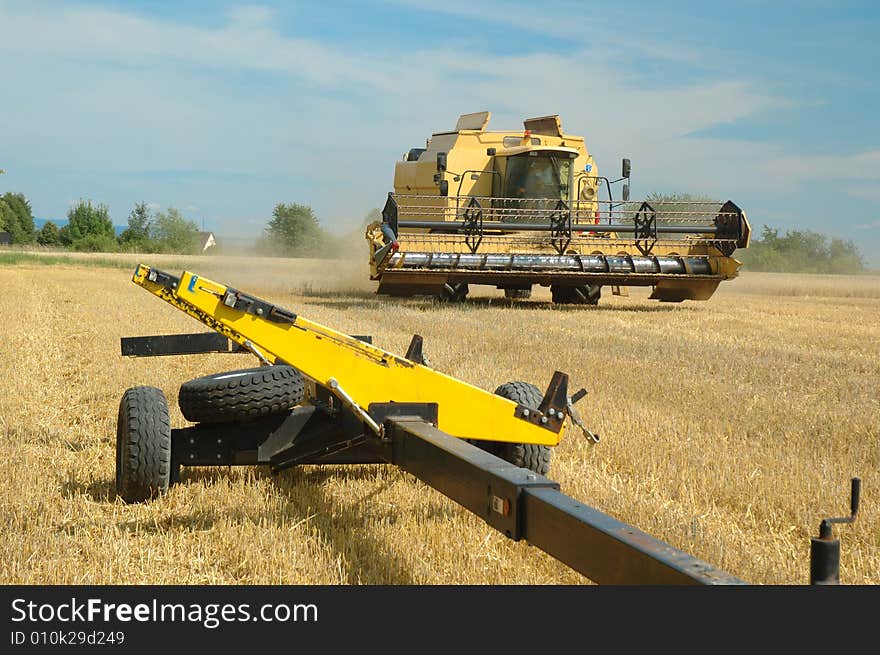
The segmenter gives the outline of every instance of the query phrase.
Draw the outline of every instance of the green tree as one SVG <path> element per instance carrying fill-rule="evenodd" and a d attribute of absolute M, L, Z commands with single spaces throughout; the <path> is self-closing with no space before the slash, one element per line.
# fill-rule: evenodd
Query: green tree
<path fill-rule="evenodd" d="M 850 241 L 806 230 L 791 230 L 780 236 L 779 229 L 764 225 L 759 238 L 754 238 L 747 250 L 737 252 L 736 256 L 742 260 L 746 269 L 756 271 L 851 274 L 863 272 L 867 269 L 864 260 L 856 245 Z"/>
<path fill-rule="evenodd" d="M 829 273 L 842 273 L 863 272 L 867 270 L 867 266 L 861 253 L 853 242 L 834 237 L 832 238 L 828 248 L 829 256 Z"/>
<path fill-rule="evenodd" d="M 102 237 L 115 240 L 115 233 L 108 207 L 103 204 L 93 205 L 91 200 L 81 200 L 68 211 L 68 224 L 59 231 L 60 240 L 63 244 L 77 247 L 77 242 L 88 237 Z M 90 239 L 90 248 L 97 243 L 94 239 Z"/>
<path fill-rule="evenodd" d="M 7 192 L 0 199 L 0 229 L 9 232 L 13 243 L 33 243 L 36 236 L 35 226 L 30 204 L 24 194 Z"/>
<path fill-rule="evenodd" d="M 122 244 L 139 245 L 145 244 L 150 240 L 151 218 L 149 208 L 145 202 L 138 202 L 130 213 L 128 221 L 128 227 L 121 234 L 119 239 Z"/>
<path fill-rule="evenodd" d="M 268 224 L 266 230 L 266 240 L 269 251 L 278 254 L 292 256 L 320 256 L 321 245 L 324 240 L 324 235 L 320 227 L 317 217 L 309 206 L 292 203 L 290 204 L 277 204 L 273 211 L 273 217 Z"/>
<path fill-rule="evenodd" d="M 59 229 L 55 223 L 51 221 L 47 221 L 40 230 L 37 235 L 37 241 L 40 245 L 47 246 L 52 246 L 60 244 Z"/>
<path fill-rule="evenodd" d="M 118 242 L 116 238 L 105 234 L 89 234 L 82 238 L 75 241 L 71 244 L 71 248 L 78 251 L 91 252 L 116 252 L 118 249 Z"/>
<path fill-rule="evenodd" d="M 198 228 L 195 222 L 187 219 L 174 207 L 170 207 L 166 212 L 158 212 L 152 220 L 150 231 L 151 236 L 161 251 L 185 254 L 191 254 L 196 252 L 198 245 Z"/>

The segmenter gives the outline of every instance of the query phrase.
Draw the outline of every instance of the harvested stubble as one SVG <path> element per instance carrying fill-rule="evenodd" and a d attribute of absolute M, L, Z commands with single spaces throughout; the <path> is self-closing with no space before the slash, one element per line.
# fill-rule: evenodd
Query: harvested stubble
<path fill-rule="evenodd" d="M 376 298 L 359 267 L 340 263 L 202 258 L 191 269 L 269 299 L 342 331 L 373 335 L 378 345 L 403 353 L 412 333 L 423 334 L 433 366 L 487 389 L 518 378 L 544 386 L 557 368 L 591 391 L 580 406 L 589 426 L 604 437 L 595 448 L 571 430 L 556 451 L 551 474 L 567 493 L 753 583 L 800 584 L 808 579 L 808 543 L 823 516 L 847 514 L 850 476 L 863 478 L 863 504 L 858 523 L 839 531 L 843 541 L 842 578 L 845 583 L 880 584 L 880 520 L 876 500 L 880 463 L 880 356 L 880 280 L 871 277 L 822 280 L 809 276 L 746 275 L 725 285 L 709 302 L 662 306 L 635 290 L 633 298 L 603 298 L 600 307 L 551 307 L 546 289 L 515 305 L 489 294 L 460 306 Z M 0 266 L 3 390 L 0 394 L 0 455 L 6 463 L 0 485 L 0 583 L 150 583 L 437 584 L 582 583 L 584 579 L 529 545 L 509 541 L 441 495 L 391 467 L 305 467 L 274 476 L 255 468 L 194 470 L 166 496 L 148 504 L 127 506 L 113 497 L 114 437 L 117 402 L 127 386 L 158 385 L 172 402 L 172 423 L 185 425 L 174 401 L 180 383 L 204 374 L 254 365 L 251 357 L 227 355 L 126 360 L 119 356 L 119 337 L 204 330 L 202 326 L 131 284 L 129 270 L 88 268 L 81 266 Z M 163 257 L 144 259 L 161 268 Z"/>

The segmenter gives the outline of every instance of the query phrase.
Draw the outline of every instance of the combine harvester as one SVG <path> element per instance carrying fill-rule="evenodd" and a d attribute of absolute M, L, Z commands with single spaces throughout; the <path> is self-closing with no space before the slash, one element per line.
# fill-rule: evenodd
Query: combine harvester
<path fill-rule="evenodd" d="M 548 476 L 552 447 L 558 444 L 570 420 L 592 444 L 599 440 L 582 423 L 573 405 L 586 395 L 585 389 L 569 395 L 568 375 L 556 371 L 545 393 L 526 382 L 508 382 L 491 394 L 427 366 L 420 337 L 415 335 L 404 357 L 372 346 L 372 338 L 347 336 L 266 301 L 186 271 L 179 277 L 139 264 L 132 281 L 214 330 L 207 333 L 123 338 L 121 346 L 125 357 L 239 352 L 257 355 L 263 366 L 206 376 L 181 385 L 178 399 L 183 416 L 196 425 L 174 429 L 170 424 L 168 403 L 161 389 L 144 385 L 126 390 L 119 405 L 116 441 L 116 491 L 125 502 L 140 502 L 165 492 L 178 480 L 181 466 L 267 465 L 276 471 L 299 465 L 393 464 L 441 492 L 513 540 L 526 540 L 599 584 L 742 584 L 741 580 L 566 495 Z M 854 520 L 858 507 L 858 480 L 853 480 L 851 517 L 825 520 L 811 548 L 811 582 L 838 583 L 840 542 L 832 536 L 831 523 Z"/>
<path fill-rule="evenodd" d="M 429 295 L 452 301 L 464 300 L 471 284 L 491 285 L 503 290 L 508 298 L 528 298 L 534 285 L 549 286 L 554 303 L 597 304 L 603 286 L 610 286 L 616 295 L 627 295 L 627 286 L 652 286 L 651 299 L 670 302 L 708 299 L 721 282 L 735 277 L 741 264 L 731 256 L 737 248 L 748 248 L 750 227 L 745 214 L 735 203 L 630 201 L 629 195 L 630 161 L 624 158 L 621 177 L 615 181 L 601 175 L 582 137 L 564 133 L 558 115 L 525 120 L 522 132 L 488 132 L 489 111 L 460 116 L 454 131 L 434 133 L 423 148 L 413 148 L 395 165 L 394 186 L 382 212 L 383 220 L 367 227 L 372 279 L 379 281 L 378 293 L 398 296 Z M 612 184 L 625 181 L 620 201 L 613 198 Z"/>

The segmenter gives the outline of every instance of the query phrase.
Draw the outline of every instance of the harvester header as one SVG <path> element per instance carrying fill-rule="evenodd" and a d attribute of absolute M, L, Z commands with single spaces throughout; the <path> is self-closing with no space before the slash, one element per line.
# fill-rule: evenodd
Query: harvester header
<path fill-rule="evenodd" d="M 620 178 L 612 180 L 601 174 L 582 137 L 565 133 L 558 115 L 524 120 L 523 130 L 503 132 L 487 131 L 490 112 L 461 115 L 454 131 L 433 133 L 423 148 L 411 148 L 395 166 L 394 192 L 388 194 L 381 221 L 367 227 L 372 278 L 379 281 L 378 293 L 393 295 L 432 295 L 448 300 L 463 300 L 473 283 L 495 286 L 511 298 L 528 297 L 534 285 L 549 286 L 555 303 L 597 304 L 603 286 L 611 286 L 618 295 L 628 286 L 652 286 L 651 298 L 671 302 L 709 299 L 720 282 L 735 277 L 741 264 L 731 256 L 737 248 L 748 248 L 751 229 L 745 214 L 734 202 L 633 201 L 629 198 L 630 160 L 623 159 Z M 623 182 L 621 197 L 615 200 L 612 185 Z"/>

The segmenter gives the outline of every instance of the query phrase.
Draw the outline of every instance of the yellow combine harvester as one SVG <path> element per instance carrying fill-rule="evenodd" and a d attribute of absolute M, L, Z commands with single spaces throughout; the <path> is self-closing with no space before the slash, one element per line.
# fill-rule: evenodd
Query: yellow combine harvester
<path fill-rule="evenodd" d="M 601 175 L 582 137 L 564 133 L 558 115 L 525 120 L 523 131 L 488 132 L 489 112 L 462 115 L 453 131 L 434 133 L 423 148 L 413 148 L 395 166 L 394 187 L 383 210 L 383 220 L 367 227 L 372 279 L 379 281 L 378 293 L 401 296 L 434 295 L 446 300 L 463 300 L 473 283 L 503 288 L 508 298 L 528 298 L 534 285 L 549 286 L 555 303 L 597 304 L 604 285 L 625 296 L 627 286 L 653 286 L 652 299 L 675 302 L 708 299 L 721 281 L 735 277 L 741 264 L 731 256 L 737 248 L 747 248 L 751 229 L 744 212 L 732 202 L 636 202 L 629 199 L 630 161 L 624 158 L 621 177 L 615 181 Z M 612 184 L 625 182 L 620 200 L 613 199 Z"/>

